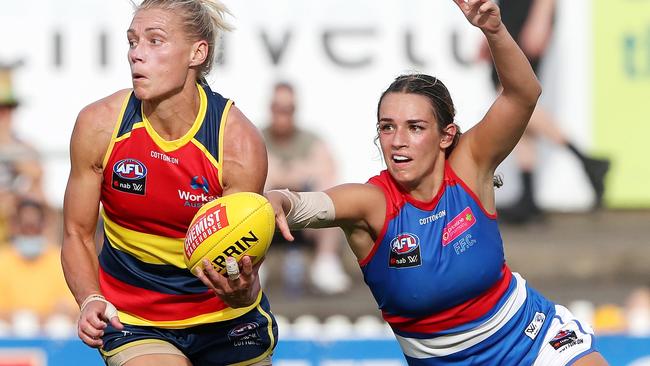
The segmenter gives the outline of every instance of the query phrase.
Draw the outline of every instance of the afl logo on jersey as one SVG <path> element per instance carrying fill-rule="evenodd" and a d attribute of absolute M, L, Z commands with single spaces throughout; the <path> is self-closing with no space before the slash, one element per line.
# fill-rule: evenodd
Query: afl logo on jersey
<path fill-rule="evenodd" d="M 389 267 L 394 268 L 399 268 L 419 266 L 421 263 L 421 257 L 420 252 L 419 239 L 416 235 L 409 233 L 399 233 L 390 243 L 390 250 Z"/>
<path fill-rule="evenodd" d="M 137 160 L 133 159 L 124 159 L 119 161 L 114 165 L 113 169 L 114 173 L 118 175 L 121 178 L 129 180 L 135 180 L 140 179 L 145 177 L 147 173 L 147 170 L 144 164 Z"/>
<path fill-rule="evenodd" d="M 122 192 L 130 193 L 140 195 L 145 195 L 146 189 L 146 184 L 147 168 L 143 163 L 135 159 L 128 158 L 116 162 L 113 167 L 112 182 L 112 188 Z"/>
<path fill-rule="evenodd" d="M 399 235 L 393 239 L 390 246 L 392 251 L 398 254 L 405 254 L 411 252 L 417 248 L 419 244 L 419 240 L 417 236 L 408 233 L 404 233 Z"/>

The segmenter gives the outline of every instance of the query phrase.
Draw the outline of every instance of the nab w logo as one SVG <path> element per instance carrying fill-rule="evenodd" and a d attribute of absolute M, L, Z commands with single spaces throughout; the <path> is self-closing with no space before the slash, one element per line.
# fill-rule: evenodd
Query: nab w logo
<path fill-rule="evenodd" d="M 144 164 L 137 160 L 133 159 L 124 159 L 114 164 L 114 173 L 123 179 L 134 180 L 140 179 L 146 176 L 147 170 Z"/>

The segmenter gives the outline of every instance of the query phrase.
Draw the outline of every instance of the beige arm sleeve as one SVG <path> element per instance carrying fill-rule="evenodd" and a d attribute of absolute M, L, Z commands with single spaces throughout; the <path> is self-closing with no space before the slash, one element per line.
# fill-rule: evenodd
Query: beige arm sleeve
<path fill-rule="evenodd" d="M 283 194 L 291 202 L 291 208 L 286 216 L 287 222 L 290 229 L 302 229 L 310 227 L 321 227 L 327 222 L 332 222 L 335 218 L 335 208 L 332 200 L 325 192 L 293 192 L 286 189 L 273 191 Z"/>

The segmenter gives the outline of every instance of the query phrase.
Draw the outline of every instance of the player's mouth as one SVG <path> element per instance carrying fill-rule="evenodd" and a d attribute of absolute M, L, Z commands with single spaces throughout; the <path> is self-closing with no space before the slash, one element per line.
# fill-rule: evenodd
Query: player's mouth
<path fill-rule="evenodd" d="M 396 166 L 401 166 L 405 165 L 413 160 L 413 159 L 407 156 L 403 155 L 393 154 L 392 156 L 391 154 L 391 159 Z"/>
<path fill-rule="evenodd" d="M 140 81 L 146 79 L 146 78 L 143 74 L 137 73 L 132 73 L 132 80 L 135 81 Z"/>

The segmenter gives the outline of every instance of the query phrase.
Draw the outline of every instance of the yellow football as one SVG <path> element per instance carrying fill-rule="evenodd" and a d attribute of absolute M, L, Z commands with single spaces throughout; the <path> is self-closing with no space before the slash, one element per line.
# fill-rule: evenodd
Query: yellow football
<path fill-rule="evenodd" d="M 275 216 L 272 206 L 264 196 L 250 192 L 240 192 L 221 197 L 207 203 L 201 207 L 194 217 L 188 229 L 184 243 L 184 258 L 187 268 L 194 273 L 197 268 L 203 269 L 202 259 L 207 258 L 219 273 L 226 275 L 226 258 L 230 256 L 238 261 L 244 256 L 250 256 L 254 264 L 260 261 L 267 252 L 275 230 Z"/>

